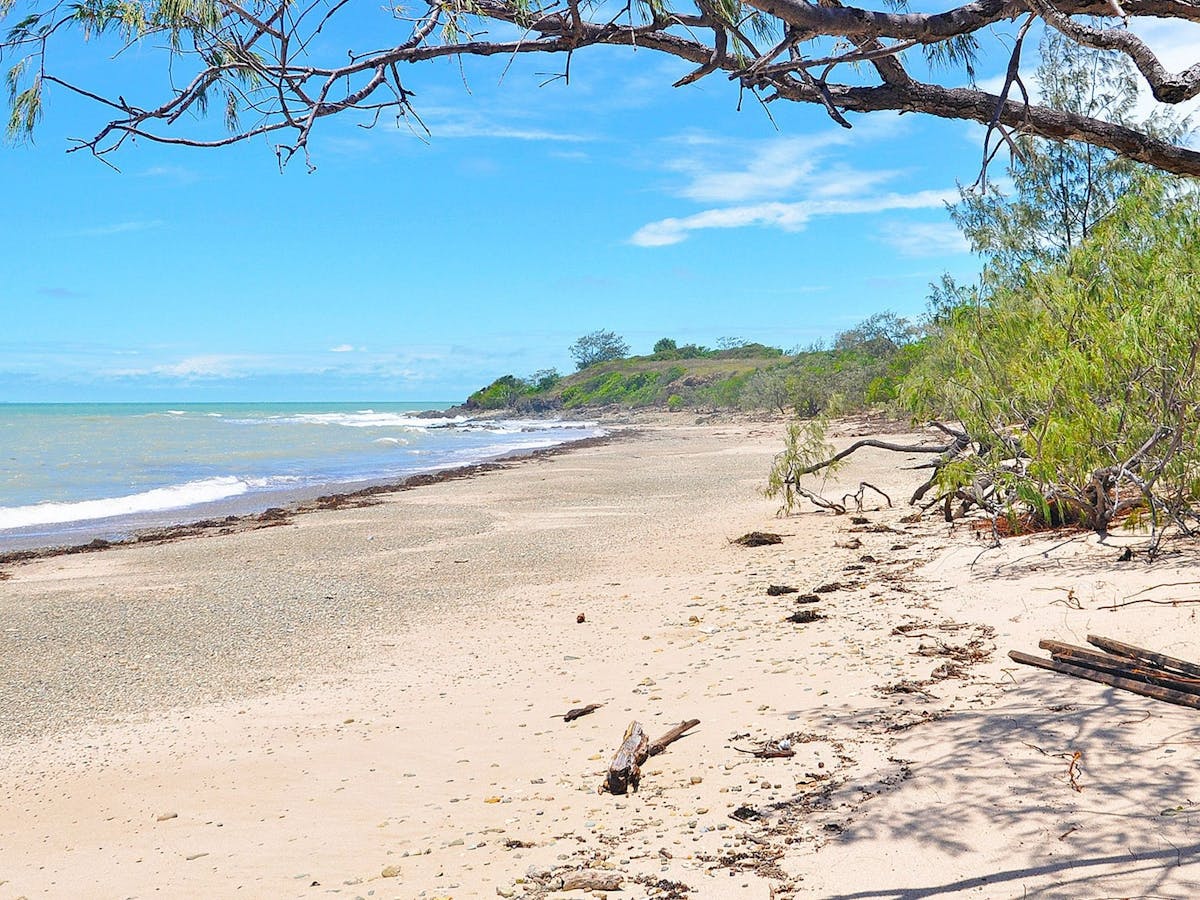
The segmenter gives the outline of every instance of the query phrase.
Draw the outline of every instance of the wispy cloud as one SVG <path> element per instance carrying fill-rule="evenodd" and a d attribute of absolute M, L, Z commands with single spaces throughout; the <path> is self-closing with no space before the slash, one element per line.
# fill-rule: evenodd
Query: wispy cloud
<path fill-rule="evenodd" d="M 553 130 L 474 111 L 447 106 L 420 109 L 422 122 L 428 129 L 428 135 L 414 123 L 403 120 L 398 122 L 395 129 L 404 134 L 413 134 L 424 139 L 492 139 L 562 143 L 586 143 L 593 139 L 581 134 Z"/>
<path fill-rule="evenodd" d="M 80 229 L 72 233 L 72 236 L 81 237 L 98 237 L 137 232 L 161 228 L 165 223 L 159 219 L 150 220 L 131 220 Z"/>
<path fill-rule="evenodd" d="M 343 343 L 330 348 L 329 352 L 336 353 L 350 353 L 360 349 L 351 344 Z"/>
<path fill-rule="evenodd" d="M 929 257 L 969 253 L 970 245 L 956 226 L 951 223 L 941 222 L 889 222 L 882 227 L 879 237 L 884 242 L 895 248 L 901 255 L 909 257 Z"/>
<path fill-rule="evenodd" d="M 739 228 L 751 226 L 779 228 L 788 231 L 800 231 L 812 217 L 876 213 L 890 210 L 939 208 L 957 196 L 956 190 L 940 189 L 905 193 L 890 193 L 856 198 L 808 200 L 787 203 L 777 202 L 734 206 L 707 210 L 681 218 L 668 218 L 642 226 L 630 239 L 631 243 L 644 247 L 664 246 L 683 242 L 694 230 Z"/>
<path fill-rule="evenodd" d="M 928 190 L 911 192 L 883 191 L 883 186 L 907 174 L 900 169 L 861 169 L 844 162 L 828 160 L 834 151 L 850 143 L 852 137 L 839 128 L 813 134 L 754 142 L 731 142 L 693 131 L 672 139 L 679 152 L 662 164 L 667 171 L 685 176 L 685 181 L 669 191 L 682 199 L 716 206 L 684 216 L 667 217 L 642 226 L 629 239 L 635 246 L 656 247 L 679 243 L 698 230 L 764 227 L 798 232 L 814 217 L 874 213 L 896 209 L 937 208 L 954 195 L 952 190 Z M 861 143 L 896 137 L 897 131 L 908 127 L 894 117 L 885 117 L 854 131 L 853 140 Z M 740 160 L 737 166 L 727 165 L 730 158 Z"/>
<path fill-rule="evenodd" d="M 59 299 L 67 299 L 80 298 L 86 295 L 81 292 L 70 288 L 58 286 L 45 286 L 37 289 L 36 293 L 41 296 Z"/>

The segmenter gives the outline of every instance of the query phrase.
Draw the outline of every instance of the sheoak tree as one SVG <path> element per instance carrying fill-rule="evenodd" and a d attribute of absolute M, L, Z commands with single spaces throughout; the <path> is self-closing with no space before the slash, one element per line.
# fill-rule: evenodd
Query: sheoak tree
<path fill-rule="evenodd" d="M 0 0 L 10 30 L 0 42 L 12 104 L 8 132 L 18 138 L 35 130 L 47 90 L 71 91 L 96 103 L 102 114 L 95 131 L 73 146 L 105 157 L 131 138 L 196 146 L 220 146 L 262 135 L 274 135 L 281 163 L 307 151 L 314 128 L 323 118 L 350 113 L 368 125 L 386 114 L 402 114 L 419 122 L 419 108 L 405 82 L 406 66 L 441 57 L 556 54 L 568 79 L 572 55 L 598 45 L 617 45 L 671 55 L 694 66 L 676 85 L 724 78 L 765 105 L 786 101 L 820 105 L 840 125 L 850 128 L 852 115 L 892 109 L 986 124 L 985 160 L 1020 134 L 1084 142 L 1173 173 L 1200 176 L 1200 152 L 1138 127 L 1033 102 L 1024 82 L 1026 35 L 1039 22 L 1074 45 L 1111 51 L 1129 58 L 1158 101 L 1174 105 L 1200 95 L 1200 60 L 1179 72 L 1169 71 L 1149 44 L 1126 26 L 1131 17 L 1200 23 L 1200 6 L 1187 0 L 975 0 L 934 13 L 908 11 L 903 0 L 878 0 L 876 7 L 825 0 L 426 0 L 373 12 L 341 0 Z M 85 52 L 83 41 L 97 38 L 161 48 L 171 87 L 148 97 L 136 83 L 115 91 L 67 77 L 56 61 Z M 979 54 L 999 47 L 1009 61 L 1003 85 L 995 94 L 973 84 L 973 66 Z M 193 113 L 218 105 L 229 129 L 216 137 L 195 124 Z M 374 48 L 350 51 L 349 20 L 355 19 L 358 40 L 367 15 Z"/>

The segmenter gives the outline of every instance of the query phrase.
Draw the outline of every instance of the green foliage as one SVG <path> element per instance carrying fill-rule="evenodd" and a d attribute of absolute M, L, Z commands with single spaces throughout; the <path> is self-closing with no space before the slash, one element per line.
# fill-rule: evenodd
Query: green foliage
<path fill-rule="evenodd" d="M 593 405 L 621 404 L 637 407 L 651 405 L 659 400 L 659 389 L 665 382 L 662 372 L 644 371 L 629 373 L 614 371 L 601 373 L 570 385 L 562 389 L 561 398 L 563 406 L 567 409 Z"/>
<path fill-rule="evenodd" d="M 597 330 L 582 336 L 568 349 L 579 371 L 602 362 L 623 358 L 629 354 L 629 346 L 626 341 L 614 332 L 606 330 Z"/>
<path fill-rule="evenodd" d="M 780 513 L 789 514 L 799 506 L 800 497 L 797 493 L 793 473 L 810 467 L 830 458 L 834 453 L 834 448 L 826 440 L 828 421 L 823 417 L 815 417 L 807 420 L 789 423 L 784 448 L 774 459 L 765 493 L 770 498 L 782 498 Z M 841 461 L 826 466 L 824 472 L 832 474 L 841 465 Z"/>
<path fill-rule="evenodd" d="M 667 400 L 667 409 L 672 412 L 680 411 L 684 406 L 684 399 L 678 394 L 671 394 Z"/>
<path fill-rule="evenodd" d="M 663 337 L 653 345 L 653 354 L 659 354 L 677 350 L 677 345 L 675 340 Z"/>
<path fill-rule="evenodd" d="M 515 405 L 519 397 L 528 392 L 529 384 L 525 381 L 511 374 L 500 377 L 487 386 L 470 395 L 466 404 L 467 408 L 489 410 L 509 408 Z"/>
<path fill-rule="evenodd" d="M 1040 266 L 1048 260 L 1060 260 L 1085 241 L 1097 224 L 1114 209 L 1143 167 L 1108 150 L 1074 142 L 1054 142 L 1019 134 L 1015 139 L 1022 153 L 1009 168 L 1015 190 L 1011 196 L 993 184 L 980 191 L 960 190 L 961 201 L 951 208 L 951 216 L 977 252 L 985 257 L 984 283 L 1003 283 L 1019 278 L 1024 268 Z M 1136 74 L 1126 56 L 1077 46 L 1049 28 L 1040 47 L 1042 61 L 1037 73 L 1043 89 L 1043 104 L 1066 112 L 1105 120 L 1121 125 L 1141 127 L 1161 137 L 1177 139 L 1187 131 L 1186 124 L 1161 116 L 1140 124 L 1133 119 L 1138 98 Z"/>
<path fill-rule="evenodd" d="M 1031 270 L 974 305 L 962 305 L 950 313 L 939 338 L 903 387 L 903 399 L 915 414 L 948 416 L 961 422 L 979 444 L 977 454 L 940 471 L 944 490 L 990 490 L 994 512 L 1016 505 L 1050 521 L 1075 520 L 1100 529 L 1147 506 L 1151 523 L 1188 518 L 1200 483 L 1200 391 L 1196 357 L 1200 351 L 1200 199 L 1192 192 L 1173 198 L 1165 178 L 1138 178 L 1110 215 L 1093 225 L 1089 237 L 1056 262 Z"/>

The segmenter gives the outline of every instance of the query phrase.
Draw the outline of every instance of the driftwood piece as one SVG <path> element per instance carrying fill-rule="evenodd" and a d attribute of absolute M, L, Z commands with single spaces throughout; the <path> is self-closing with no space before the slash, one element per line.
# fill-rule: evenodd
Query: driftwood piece
<path fill-rule="evenodd" d="M 564 722 L 570 722 L 587 715 L 602 707 L 603 703 L 593 703 L 577 708 L 572 708 L 562 716 Z"/>
<path fill-rule="evenodd" d="M 600 793 L 608 792 L 617 795 L 624 795 L 630 790 L 637 791 L 641 776 L 640 767 L 648 758 L 663 753 L 667 746 L 682 737 L 699 723 L 698 718 L 682 722 L 654 741 L 650 742 L 641 724 L 635 720 L 628 727 L 621 745 L 610 764 L 605 780 L 600 787 Z"/>
<path fill-rule="evenodd" d="M 561 890 L 565 892 L 578 890 L 585 891 L 619 891 L 625 878 L 619 873 L 589 870 L 582 870 L 564 876 Z"/>
<path fill-rule="evenodd" d="M 1177 690 L 1200 695 L 1200 679 L 1174 673 L 1131 659 L 1050 640 L 1039 641 L 1040 648 L 1050 651 L 1053 658 L 1094 669 L 1159 685 Z"/>
<path fill-rule="evenodd" d="M 663 753 L 667 746 L 682 737 L 693 728 L 699 724 L 700 720 L 696 719 L 690 719 L 682 722 L 671 729 L 665 734 L 650 744 L 647 751 L 647 756 L 654 756 Z"/>
<path fill-rule="evenodd" d="M 750 754 L 760 759 L 783 758 L 790 758 L 795 756 L 795 751 L 789 747 L 785 747 L 776 742 L 770 742 L 753 750 L 749 750 L 735 746 L 732 748 L 739 752 Z"/>
<path fill-rule="evenodd" d="M 1065 674 L 1107 685 L 1166 702 L 1195 709 L 1200 709 L 1200 696 L 1182 691 L 1143 682 L 1138 680 L 1051 659 L 1043 659 L 1016 650 L 1008 652 L 1009 657 L 1015 662 Z"/>
<path fill-rule="evenodd" d="M 611 762 L 604 782 L 601 787 L 601 792 L 606 791 L 615 795 L 624 795 L 631 789 L 636 791 L 640 782 L 640 765 L 648 756 L 649 740 L 641 724 L 635 720 L 628 727 L 622 742 Z"/>
<path fill-rule="evenodd" d="M 777 585 L 773 584 L 768 587 L 766 592 L 768 596 L 780 596 L 790 594 L 799 593 L 799 589 L 785 585 Z"/>
<path fill-rule="evenodd" d="M 1175 670 L 1186 675 L 1200 677 L 1200 665 L 1096 635 L 1088 634 L 1087 639 L 1088 643 L 1108 652 L 1116 655 L 1144 661 L 1158 667 Z"/>

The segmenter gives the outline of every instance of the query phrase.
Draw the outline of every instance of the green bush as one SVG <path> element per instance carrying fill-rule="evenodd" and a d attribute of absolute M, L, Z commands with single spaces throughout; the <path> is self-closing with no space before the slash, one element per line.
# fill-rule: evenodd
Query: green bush
<path fill-rule="evenodd" d="M 1101 530 L 1129 515 L 1158 525 L 1169 522 L 1194 527 L 1200 480 L 1200 198 L 1190 192 L 1171 200 L 1161 180 L 1147 179 L 1123 199 L 1114 213 L 1097 225 L 1088 239 L 1062 259 L 1002 286 L 975 306 L 954 309 L 939 338 L 903 385 L 902 397 L 915 414 L 959 420 L 977 443 L 977 452 L 941 469 L 941 487 L 988 498 L 989 508 L 1027 510 L 1047 522 L 1076 521 Z"/>

